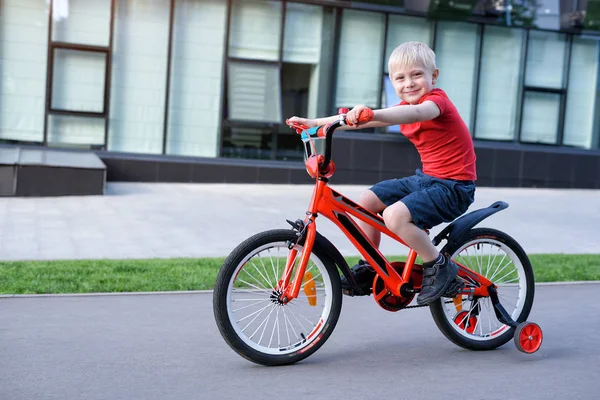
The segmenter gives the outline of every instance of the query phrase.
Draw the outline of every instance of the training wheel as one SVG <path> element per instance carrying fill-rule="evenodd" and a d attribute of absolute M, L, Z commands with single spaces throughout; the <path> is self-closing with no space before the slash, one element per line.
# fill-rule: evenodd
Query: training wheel
<path fill-rule="evenodd" d="M 542 344 L 543 336 L 541 328 L 535 323 L 525 321 L 519 324 L 515 330 L 514 339 L 515 345 L 519 351 L 530 354 L 536 352 Z"/>

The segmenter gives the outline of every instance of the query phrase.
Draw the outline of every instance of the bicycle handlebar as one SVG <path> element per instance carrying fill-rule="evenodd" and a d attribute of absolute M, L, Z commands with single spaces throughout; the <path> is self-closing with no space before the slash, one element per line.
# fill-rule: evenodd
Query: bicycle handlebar
<path fill-rule="evenodd" d="M 346 108 L 341 108 L 338 110 L 339 120 L 333 123 L 319 127 L 316 135 L 320 137 L 325 136 L 326 141 L 325 150 L 325 156 L 323 162 L 320 167 L 321 172 L 326 171 L 331 160 L 331 147 L 333 132 L 341 126 L 349 125 L 346 120 L 346 114 L 350 111 Z M 358 122 L 361 123 L 366 123 L 371 121 L 374 116 L 373 110 L 369 108 L 365 108 L 360 112 Z M 297 131 L 300 135 L 310 127 L 304 125 L 291 122 L 291 123 L 286 119 L 286 124 Z"/>

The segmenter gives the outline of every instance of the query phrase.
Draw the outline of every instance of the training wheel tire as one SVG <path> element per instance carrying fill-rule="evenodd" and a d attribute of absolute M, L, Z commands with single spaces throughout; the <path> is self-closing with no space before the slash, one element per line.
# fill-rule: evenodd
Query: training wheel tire
<path fill-rule="evenodd" d="M 543 338 L 543 334 L 541 328 L 535 323 L 526 321 L 519 324 L 515 330 L 514 339 L 515 345 L 519 351 L 529 354 L 536 352 L 541 346 Z"/>

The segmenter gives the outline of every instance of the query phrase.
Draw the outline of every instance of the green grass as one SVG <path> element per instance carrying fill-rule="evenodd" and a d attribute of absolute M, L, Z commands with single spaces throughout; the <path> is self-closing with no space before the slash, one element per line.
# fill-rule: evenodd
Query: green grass
<path fill-rule="evenodd" d="M 82 293 L 160 291 L 178 291 L 212 289 L 219 269 L 225 258 L 204 258 L 202 259 L 159 259 L 137 260 L 97 260 L 0 262 L 0 294 Z M 536 282 L 579 281 L 600 280 L 600 254 L 592 255 L 543 254 L 529 256 L 534 268 Z M 358 257 L 347 257 L 350 266 L 357 262 Z M 402 256 L 393 259 L 401 260 Z"/>

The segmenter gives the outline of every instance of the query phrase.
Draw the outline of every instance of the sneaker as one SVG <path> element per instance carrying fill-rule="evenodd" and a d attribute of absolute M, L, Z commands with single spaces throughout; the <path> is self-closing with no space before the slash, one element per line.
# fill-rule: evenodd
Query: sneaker
<path fill-rule="evenodd" d="M 372 286 L 376 273 L 372 267 L 368 263 L 361 259 L 358 263 L 351 268 L 351 271 L 357 284 L 364 294 L 370 294 Z M 343 274 L 341 278 L 341 284 L 342 288 L 346 293 L 346 291 L 350 292 L 354 289 L 346 279 L 346 278 Z"/>
<path fill-rule="evenodd" d="M 436 263 L 429 266 L 423 264 L 423 281 L 421 291 L 417 299 L 417 305 L 427 305 L 443 296 L 454 282 L 458 272 L 458 267 L 453 261 L 448 259 L 446 256 L 442 256 L 444 260 L 440 263 Z"/>

